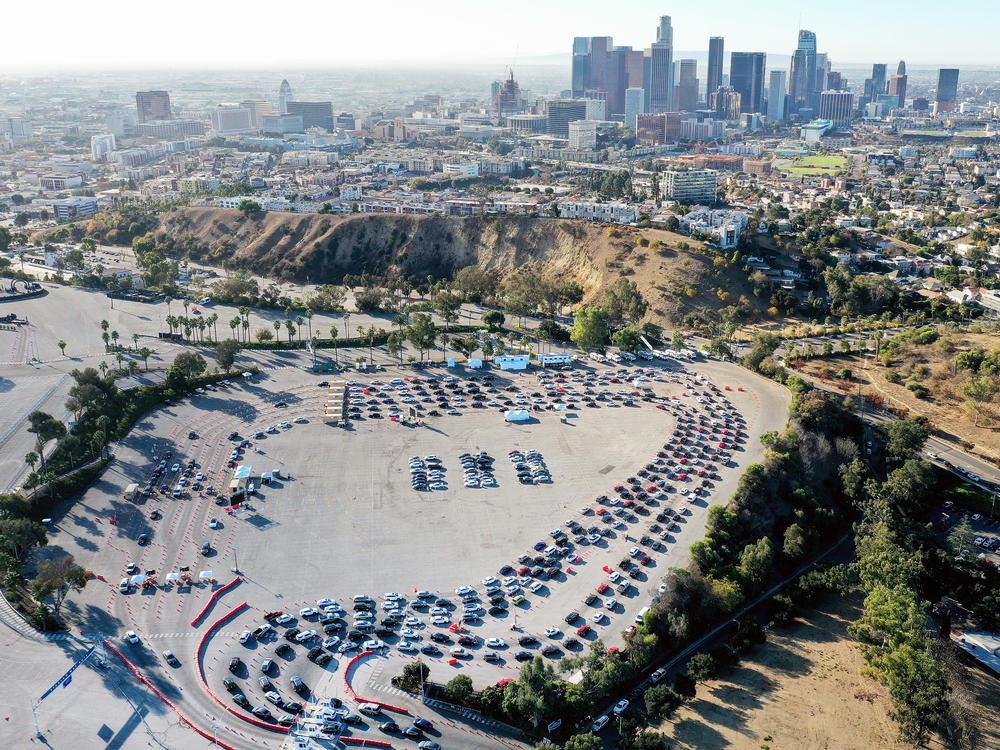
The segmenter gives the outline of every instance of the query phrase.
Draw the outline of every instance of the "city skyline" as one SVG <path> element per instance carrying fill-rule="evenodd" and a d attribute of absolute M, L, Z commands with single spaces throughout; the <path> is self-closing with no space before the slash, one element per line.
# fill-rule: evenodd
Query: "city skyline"
<path fill-rule="evenodd" d="M 489 20 L 489 34 L 481 34 L 480 17 L 453 0 L 432 0 L 417 7 L 397 0 L 384 2 L 375 26 L 363 7 L 317 5 L 310 12 L 323 22 L 302 24 L 303 16 L 286 20 L 286 33 L 275 36 L 272 24 L 260 22 L 274 8 L 263 2 L 247 2 L 236 15 L 225 7 L 178 0 L 173 12 L 157 18 L 157 33 L 163 44 L 151 44 L 148 34 L 132 25 L 133 7 L 120 0 L 106 0 L 99 9 L 61 0 L 44 6 L 19 4 L 8 9 L 7 26 L 23 32 L 9 37 L 0 51 L 0 64 L 9 69 L 109 68 L 135 66 L 206 66 L 355 64 L 359 66 L 503 61 L 513 64 L 545 58 L 558 65 L 568 61 L 567 42 L 575 36 L 605 35 L 638 49 L 651 42 L 651 23 L 664 14 L 672 17 L 675 51 L 706 51 L 710 36 L 725 36 L 727 50 L 753 49 L 773 54 L 789 54 L 800 27 L 816 32 L 832 61 L 841 66 L 902 58 L 917 66 L 1000 66 L 1000 60 L 993 58 L 991 32 L 1000 21 L 1000 7 L 948 7 L 948 27 L 962 33 L 939 35 L 942 8 L 926 0 L 896 0 L 879 4 L 848 0 L 837 5 L 770 0 L 765 11 L 747 16 L 744 5 L 731 0 L 717 0 L 711 11 L 642 0 L 619 4 L 612 15 L 604 4 L 550 0 L 542 4 L 510 0 Z M 883 32 L 890 27 L 895 31 L 890 41 Z M 864 17 L 864 23 L 844 21 Z"/>

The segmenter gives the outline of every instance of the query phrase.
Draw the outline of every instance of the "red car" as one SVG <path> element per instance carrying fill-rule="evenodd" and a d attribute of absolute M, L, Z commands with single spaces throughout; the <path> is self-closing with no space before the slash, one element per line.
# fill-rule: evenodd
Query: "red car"
<path fill-rule="evenodd" d="M 661 404 L 657 404 L 656 407 L 658 409 L 666 411 L 666 409 L 665 405 Z"/>
<path fill-rule="evenodd" d="M 614 487 L 614 491 L 619 493 L 623 491 L 624 489 L 623 485 L 619 484 Z"/>
<path fill-rule="evenodd" d="M 585 624 L 579 627 L 576 632 L 578 636 L 585 636 L 590 633 L 591 629 L 590 626 Z"/>
<path fill-rule="evenodd" d="M 528 575 L 529 571 L 530 573 L 530 568 L 526 566 L 524 566 L 518 569 L 518 575 L 523 576 Z"/>
<path fill-rule="evenodd" d="M 597 509 L 596 513 L 598 514 L 596 515 L 604 515 L 608 512 L 606 508 L 601 507 Z"/>
<path fill-rule="evenodd" d="M 610 587 L 606 582 L 602 582 L 597 588 L 597 593 L 602 594 L 606 593 Z"/>

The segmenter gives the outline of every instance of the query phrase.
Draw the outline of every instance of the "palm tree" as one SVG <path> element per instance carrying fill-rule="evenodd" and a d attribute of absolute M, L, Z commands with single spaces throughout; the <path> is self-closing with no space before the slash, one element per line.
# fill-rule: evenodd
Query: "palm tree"
<path fill-rule="evenodd" d="M 57 343 L 57 345 L 60 349 L 63 356 L 65 356 L 65 348 L 67 344 L 64 340 L 60 339 Z"/>
<path fill-rule="evenodd" d="M 278 340 L 279 334 L 281 327 L 281 321 L 277 319 L 273 321 L 273 325 L 275 332 L 275 339 Z"/>
<path fill-rule="evenodd" d="M 208 318 L 213 327 L 213 333 L 214 341 L 218 344 L 217 323 L 219 317 L 218 313 L 214 313 Z"/>
<path fill-rule="evenodd" d="M 377 331 L 373 324 L 368 330 L 369 342 L 369 364 L 373 364 L 373 341 Z"/>
<path fill-rule="evenodd" d="M 243 321 L 244 325 L 243 326 L 244 331 L 249 332 L 249 308 L 245 306 L 242 306 L 237 309 Z"/>
<path fill-rule="evenodd" d="M 140 337 L 138 333 L 134 333 L 133 332 L 132 337 L 134 348 L 138 349 L 138 341 Z"/>
<path fill-rule="evenodd" d="M 307 308 L 306 314 L 306 318 L 308 322 L 308 332 L 310 340 L 313 338 L 311 323 L 312 317 L 313 319 L 314 312 L 312 308 Z"/>
<path fill-rule="evenodd" d="M 171 313 L 171 309 L 170 306 L 173 299 L 170 295 L 165 296 L 165 301 L 168 308 L 168 315 L 172 314 Z"/>
<path fill-rule="evenodd" d="M 337 343 L 337 329 L 335 325 L 333 325 L 330 330 L 331 340 L 333 341 L 335 353 L 335 364 L 339 365 L 339 347 Z"/>
<path fill-rule="evenodd" d="M 295 318 L 295 322 L 298 328 L 298 338 L 301 342 L 301 327 L 305 321 L 304 320 L 303 316 L 300 315 Z"/>
<path fill-rule="evenodd" d="M 110 335 L 106 330 L 102 334 L 102 339 L 104 343 L 106 352 L 109 349 Z"/>
<path fill-rule="evenodd" d="M 344 323 L 345 339 L 349 338 L 348 331 L 348 326 L 350 318 L 350 313 L 345 313 Z"/>
<path fill-rule="evenodd" d="M 244 319 L 241 324 L 244 332 L 244 338 L 247 343 L 249 340 L 249 334 L 250 324 L 248 319 Z"/>
<path fill-rule="evenodd" d="M 399 313 L 394 316 L 392 323 L 399 328 L 400 332 L 402 332 L 404 328 L 408 323 L 408 316 L 404 313 Z"/>
<path fill-rule="evenodd" d="M 34 469 L 34 465 L 39 461 L 39 455 L 33 451 L 31 451 L 26 454 L 24 459 L 26 464 L 28 464 L 30 469 L 33 471 Z"/>
<path fill-rule="evenodd" d="M 109 327 L 109 322 L 106 320 L 102 320 L 100 323 L 101 330 L 104 331 L 108 331 Z"/>
<path fill-rule="evenodd" d="M 125 359 L 123 353 L 119 351 L 115 353 L 115 358 L 118 364 L 118 369 L 120 373 L 123 369 L 122 365 Z"/>
<path fill-rule="evenodd" d="M 285 325 L 288 335 L 289 343 L 292 343 L 292 338 L 295 332 L 295 327 L 294 322 L 290 319 L 285 319 Z"/>
<path fill-rule="evenodd" d="M 442 335 L 441 339 L 443 358 L 447 362 L 446 350 L 447 352 L 447 346 L 449 342 L 449 337 L 446 335 Z"/>
<path fill-rule="evenodd" d="M 144 363 L 144 369 L 148 372 L 148 358 L 153 352 L 152 350 L 146 347 L 143 347 L 138 350 L 137 354 L 143 359 Z"/>
<path fill-rule="evenodd" d="M 229 322 L 229 326 L 232 332 L 232 337 L 235 341 L 236 337 L 236 329 L 239 327 L 241 322 L 239 317 L 232 317 Z"/>
<path fill-rule="evenodd" d="M 187 316 L 190 305 L 190 301 L 188 299 L 184 299 L 182 302 L 183 307 L 185 312 L 185 316 Z"/>

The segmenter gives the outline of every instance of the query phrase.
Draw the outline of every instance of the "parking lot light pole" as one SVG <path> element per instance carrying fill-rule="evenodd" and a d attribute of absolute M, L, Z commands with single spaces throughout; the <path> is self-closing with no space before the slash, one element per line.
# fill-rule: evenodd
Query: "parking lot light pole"
<path fill-rule="evenodd" d="M 240 574 L 238 562 L 238 548 L 234 545 L 233 549 L 234 553 L 234 566 L 231 571 L 236 574 Z"/>

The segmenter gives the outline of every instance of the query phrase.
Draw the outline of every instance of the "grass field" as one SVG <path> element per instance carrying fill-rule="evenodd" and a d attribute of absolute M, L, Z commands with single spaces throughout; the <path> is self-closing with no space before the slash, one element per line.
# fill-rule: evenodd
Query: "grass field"
<path fill-rule="evenodd" d="M 833 174 L 847 168 L 847 159 L 841 156 L 826 156 L 818 155 L 797 159 L 793 165 L 783 170 L 791 174 L 804 175 L 812 175 Z"/>

